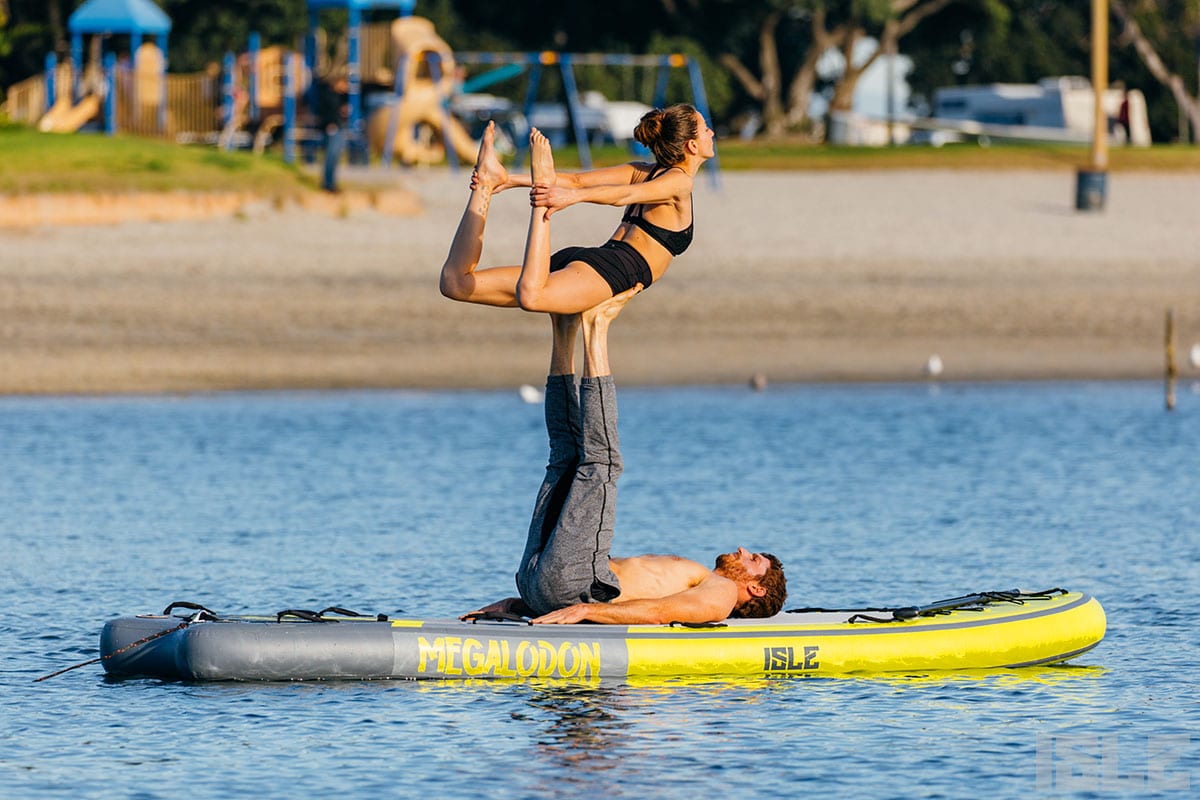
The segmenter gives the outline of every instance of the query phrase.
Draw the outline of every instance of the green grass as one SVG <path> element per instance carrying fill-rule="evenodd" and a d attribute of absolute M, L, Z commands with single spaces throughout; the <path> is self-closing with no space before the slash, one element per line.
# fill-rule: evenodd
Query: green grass
<path fill-rule="evenodd" d="M 79 192 L 233 191 L 282 198 L 316 187 L 315 179 L 282 162 L 277 152 L 258 157 L 245 152 L 223 152 L 207 146 L 182 146 L 154 139 L 94 134 L 43 134 L 26 127 L 0 122 L 0 193 Z M 791 142 L 744 142 L 728 139 L 717 144 L 723 170 L 853 170 L 872 169 L 1071 170 L 1088 164 L 1088 148 L 1059 145 L 957 144 L 938 148 L 911 146 L 888 148 L 829 147 Z M 1110 171 L 1200 172 L 1200 147 L 1164 146 L 1110 149 Z M 625 148 L 611 146 L 592 149 L 593 163 L 598 166 L 627 162 L 632 157 Z M 556 162 L 565 169 L 579 168 L 578 150 L 572 146 L 555 151 Z"/>
<path fill-rule="evenodd" d="M 926 146 L 901 146 L 888 148 L 838 147 L 787 142 L 721 140 L 717 145 L 720 167 L 729 170 L 843 170 L 916 169 L 1009 170 L 1074 169 L 1089 164 L 1090 150 L 1084 146 L 1025 144 L 993 144 L 985 148 L 973 143 L 952 144 L 937 148 Z M 1109 169 L 1113 171 L 1161 171 L 1200 172 L 1200 147 L 1159 145 L 1151 148 L 1110 148 Z M 630 153 L 622 147 L 591 148 L 595 166 L 612 165 L 630 160 Z M 572 146 L 555 150 L 555 161 L 567 169 L 578 168 L 578 151 Z"/>
<path fill-rule="evenodd" d="M 256 156 L 243 152 L 225 152 L 202 146 L 182 146 L 154 139 L 96 134 L 43 134 L 22 126 L 2 125 L 0 131 L 0 194 L 19 194 L 49 192 L 157 192 L 161 191 L 244 192 L 267 196 L 289 196 L 315 187 L 315 182 L 294 167 L 286 165 L 275 155 Z"/>

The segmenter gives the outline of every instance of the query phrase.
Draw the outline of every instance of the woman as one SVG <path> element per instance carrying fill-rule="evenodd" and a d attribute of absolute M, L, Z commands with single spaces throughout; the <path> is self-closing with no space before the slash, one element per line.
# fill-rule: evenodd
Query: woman
<path fill-rule="evenodd" d="M 693 179 L 705 161 L 714 156 L 714 135 L 702 116 L 690 105 L 681 104 L 646 113 L 635 130 L 635 138 L 653 152 L 657 163 L 635 163 L 572 174 L 555 172 L 549 141 L 535 128 L 531 133 L 531 178 L 510 176 L 497 159 L 493 146 L 494 124 L 490 122 L 484 134 L 471 183 L 472 193 L 441 273 L 441 293 L 454 300 L 559 314 L 573 314 L 586 310 L 640 282 L 647 289 L 690 244 L 693 230 L 692 192 Z M 519 186 L 531 187 L 531 218 L 523 265 L 477 269 L 482 250 L 482 239 L 491 197 L 502 190 Z M 579 201 L 628 207 L 610 241 L 597 248 L 572 247 L 550 254 L 549 216 Z"/>

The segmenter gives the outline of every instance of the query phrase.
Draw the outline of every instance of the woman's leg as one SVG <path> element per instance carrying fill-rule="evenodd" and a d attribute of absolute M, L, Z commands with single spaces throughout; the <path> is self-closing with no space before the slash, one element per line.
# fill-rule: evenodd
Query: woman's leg
<path fill-rule="evenodd" d="M 499 306 L 516 306 L 516 282 L 520 272 L 520 267 L 502 267 L 476 271 L 482 253 L 484 229 L 492 195 L 505 187 L 509 177 L 494 151 L 494 123 L 489 122 L 482 139 L 472 179 L 472 192 L 441 271 L 440 288 L 443 295 L 454 300 Z"/>
<path fill-rule="evenodd" d="M 574 261 L 562 270 L 550 273 L 550 227 L 547 208 L 534 207 L 531 211 L 530 222 L 524 260 L 516 285 L 516 299 L 521 308 L 528 311 L 568 314 L 579 313 L 595 306 L 612 296 L 612 289 L 598 273 L 586 264 Z M 534 184 L 554 184 L 556 177 L 552 152 L 549 142 L 540 131 L 534 128 L 530 135 L 531 177 Z"/>

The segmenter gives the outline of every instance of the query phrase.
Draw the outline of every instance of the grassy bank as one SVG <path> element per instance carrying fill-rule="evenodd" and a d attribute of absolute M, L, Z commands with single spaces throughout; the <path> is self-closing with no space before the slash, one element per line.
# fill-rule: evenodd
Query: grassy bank
<path fill-rule="evenodd" d="M 315 180 L 294 166 L 283 164 L 277 152 L 258 157 L 244 152 L 223 152 L 211 147 L 181 146 L 158 140 L 123 136 L 42 134 L 25 127 L 0 124 L 0 193 L 9 195 L 46 192 L 153 192 L 157 191 L 244 192 L 267 196 L 290 196 L 316 186 Z M 887 148 L 826 147 L 790 142 L 747 142 L 729 140 L 718 143 L 721 168 L 735 170 L 867 170 L 890 169 L 1024 170 L 1073 170 L 1088 163 L 1088 151 L 1085 147 L 1035 144 L 981 146 L 974 144 L 958 144 L 937 148 L 914 146 Z M 1151 148 L 1115 148 L 1109 152 L 1111 171 L 1200 172 L 1200 148 L 1162 145 Z M 631 158 L 627 149 L 611 146 L 592 149 L 593 163 L 598 166 L 625 162 Z M 556 150 L 556 162 L 568 170 L 579 166 L 578 152 L 573 146 Z"/>
<path fill-rule="evenodd" d="M 789 142 L 719 140 L 717 145 L 720 168 L 735 170 L 863 170 L 896 169 L 1013 170 L 1073 170 L 1089 163 L 1089 149 L 1084 146 L 1037 144 L 994 144 L 985 147 L 974 143 L 951 144 L 938 148 L 926 146 L 900 146 L 887 148 L 839 147 Z M 1113 171 L 1200 172 L 1200 147 L 1158 145 L 1151 148 L 1112 148 L 1109 152 L 1109 169 Z M 630 159 L 629 151 L 618 147 L 592 148 L 593 161 L 597 166 L 621 163 Z M 568 168 L 579 163 L 574 147 L 556 151 L 556 161 Z"/>
<path fill-rule="evenodd" d="M 155 139 L 91 134 L 43 134 L 21 126 L 6 125 L 0 128 L 0 193 L 12 195 L 47 192 L 154 192 L 158 191 L 243 192 L 271 196 L 288 196 L 316 187 L 314 182 L 273 155 L 258 157 L 242 152 L 223 152 L 211 147 L 181 146 Z"/>

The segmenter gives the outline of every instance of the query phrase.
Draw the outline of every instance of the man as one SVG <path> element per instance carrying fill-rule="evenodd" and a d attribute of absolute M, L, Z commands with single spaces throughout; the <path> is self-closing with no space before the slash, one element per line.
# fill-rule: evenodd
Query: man
<path fill-rule="evenodd" d="M 646 555 L 628 558 L 611 558 L 617 479 L 623 468 L 618 443 L 615 384 L 608 364 L 607 331 L 623 307 L 643 287 L 639 284 L 580 315 L 552 315 L 553 345 L 545 398 L 545 414 L 551 453 L 516 579 L 521 597 L 502 600 L 463 618 L 491 612 L 518 613 L 539 624 L 584 622 L 635 624 L 698 623 L 719 621 L 731 616 L 764 617 L 778 613 L 786 596 L 786 582 L 780 561 L 772 555 L 739 550 L 719 556 L 713 570 L 680 556 Z M 584 373 L 577 388 L 574 376 L 574 340 L 581 325 L 585 344 Z"/>
<path fill-rule="evenodd" d="M 321 188 L 330 193 L 338 192 L 336 173 L 345 143 L 345 125 L 349 115 L 348 95 L 349 83 L 343 75 L 332 78 L 327 77 L 318 81 L 316 89 L 316 117 L 324 137 L 324 161 Z"/>

